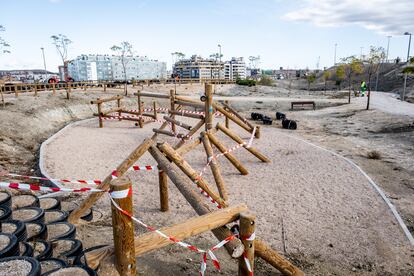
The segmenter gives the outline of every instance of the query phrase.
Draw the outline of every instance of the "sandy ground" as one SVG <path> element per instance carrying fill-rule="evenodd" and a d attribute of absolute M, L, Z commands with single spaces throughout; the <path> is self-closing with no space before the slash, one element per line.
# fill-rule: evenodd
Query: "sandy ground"
<path fill-rule="evenodd" d="M 361 174 L 347 163 L 331 154 L 319 150 L 304 143 L 288 138 L 283 130 L 265 126 L 261 140 L 255 140 L 254 144 L 271 158 L 272 164 L 263 164 L 240 149 L 235 154 L 246 166 L 250 173 L 246 176 L 240 176 L 226 160 L 221 161 L 222 169 L 230 194 L 230 203 L 245 202 L 258 217 L 257 235 L 272 245 L 276 249 L 297 262 L 305 272 L 314 275 L 347 275 L 352 272 L 369 275 L 382 275 L 389 273 L 396 275 L 406 275 L 414 272 L 411 266 L 413 251 L 386 205 Z M 151 127 L 136 129 L 131 122 L 107 122 L 104 129 L 99 129 L 95 120 L 64 129 L 45 150 L 45 164 L 47 172 L 54 177 L 102 179 L 146 137 L 151 134 Z M 156 172 L 135 172 L 129 174 L 134 184 L 134 206 L 135 214 L 149 224 L 158 227 L 170 225 L 192 217 L 195 213 L 171 183 L 171 212 L 160 213 Z M 142 270 L 153 275 L 163 275 L 165 269 L 158 270 L 160 262 L 168 266 L 169 275 L 197 274 L 198 255 L 173 246 L 138 259 L 138 264 L 143 263 Z M 90 246 L 110 241 L 112 233 L 110 226 L 109 203 L 107 198 L 102 198 L 95 208 L 105 215 L 95 223 L 101 225 L 100 236 L 95 236 Z M 185 156 L 191 165 L 200 171 L 205 161 L 205 152 L 200 147 Z M 236 264 L 221 251 L 219 255 L 223 263 L 223 273 L 229 276 L 236 273 Z M 189 240 L 202 248 L 217 242 L 210 233 Z M 276 271 L 259 261 L 256 275 L 267 275 Z M 153 165 L 154 161 L 147 153 L 137 164 L 142 165 Z M 80 227 L 79 236 L 91 235 L 89 225 Z M 232 142 L 220 135 L 229 147 Z M 282 239 L 282 222 L 286 237 Z M 137 233 L 143 233 L 142 229 L 137 226 Z M 240 132 L 246 140 L 249 136 Z M 207 178 L 213 183 L 211 175 Z"/>

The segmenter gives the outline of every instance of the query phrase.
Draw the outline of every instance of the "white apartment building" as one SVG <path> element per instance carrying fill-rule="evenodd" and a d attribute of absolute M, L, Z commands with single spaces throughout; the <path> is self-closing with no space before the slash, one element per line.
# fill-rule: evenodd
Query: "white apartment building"
<path fill-rule="evenodd" d="M 68 64 L 68 70 L 69 74 L 75 81 L 100 80 L 119 80 L 121 81 L 125 79 L 123 66 L 122 65 L 122 60 L 120 56 L 110 55 L 83 55 L 79 56 Z M 125 60 L 127 80 L 137 79 L 135 80 L 144 79 L 161 79 L 166 78 L 166 63 L 155 60 L 151 60 L 146 57 L 134 56 L 127 56 Z"/>
<path fill-rule="evenodd" d="M 246 65 L 244 61 L 243 57 L 233 57 L 230 61 L 226 61 L 224 64 L 224 78 L 227 79 L 231 80 L 242 79 L 246 79 Z"/>
<path fill-rule="evenodd" d="M 173 73 L 179 75 L 183 79 L 214 79 L 223 78 L 223 68 L 224 63 L 214 59 L 203 59 L 201 56 L 194 55 L 189 59 L 184 59 L 177 61 L 174 65 Z"/>

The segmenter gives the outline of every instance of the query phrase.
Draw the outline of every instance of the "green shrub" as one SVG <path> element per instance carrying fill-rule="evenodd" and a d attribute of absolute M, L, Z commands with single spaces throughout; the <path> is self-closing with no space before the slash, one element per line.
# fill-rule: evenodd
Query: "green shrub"
<path fill-rule="evenodd" d="M 253 86 L 257 85 L 256 84 L 255 80 L 243 79 L 237 79 L 236 82 L 236 84 L 241 85 L 249 86 L 249 87 Z"/>
<path fill-rule="evenodd" d="M 265 75 L 262 75 L 260 81 L 257 83 L 264 86 L 272 86 L 273 82 L 273 80 L 269 77 Z"/>

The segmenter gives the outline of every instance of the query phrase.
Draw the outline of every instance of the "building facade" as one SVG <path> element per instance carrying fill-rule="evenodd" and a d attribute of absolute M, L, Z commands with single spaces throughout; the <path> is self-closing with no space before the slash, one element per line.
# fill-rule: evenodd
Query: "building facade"
<path fill-rule="evenodd" d="M 58 74 L 53 72 L 47 71 L 40 69 L 28 69 L 24 70 L 0 70 L 0 79 L 8 80 L 9 81 L 18 81 L 27 83 L 42 82 L 46 81 L 49 78 Z"/>
<path fill-rule="evenodd" d="M 76 81 L 82 81 L 93 80 L 91 81 L 102 80 L 123 81 L 125 78 L 124 69 L 121 56 L 109 55 L 83 55 L 79 56 L 68 64 L 68 71 L 70 76 Z M 124 58 L 125 62 L 126 80 L 155 79 L 162 79 L 166 78 L 166 63 L 155 60 L 151 60 L 146 57 L 134 56 L 127 56 Z"/>
<path fill-rule="evenodd" d="M 223 69 L 224 63 L 214 59 L 203 59 L 201 56 L 194 55 L 188 59 L 184 59 L 177 61 L 174 65 L 173 74 L 177 75 L 183 79 L 216 79 L 223 78 L 224 74 Z"/>
<path fill-rule="evenodd" d="M 224 78 L 229 80 L 246 79 L 246 65 L 242 56 L 237 58 L 233 57 L 230 61 L 226 61 L 224 64 Z"/>

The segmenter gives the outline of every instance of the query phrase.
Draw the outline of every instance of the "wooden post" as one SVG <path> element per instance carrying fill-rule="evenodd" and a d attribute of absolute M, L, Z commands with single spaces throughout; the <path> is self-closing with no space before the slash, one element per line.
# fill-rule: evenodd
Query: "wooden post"
<path fill-rule="evenodd" d="M 239 144 L 241 144 L 245 142 L 235 133 L 229 129 L 225 127 L 220 123 L 219 124 L 218 122 L 216 127 L 229 137 Z M 254 155 L 259 159 L 264 162 L 270 162 L 270 159 L 268 158 L 257 150 L 256 148 L 252 147 L 248 147 L 244 146 L 245 149 Z M 256 130 L 257 132 L 257 128 L 256 126 Z"/>
<path fill-rule="evenodd" d="M 159 174 L 158 172 L 159 178 L 160 198 L 160 210 L 163 212 L 165 212 L 169 210 L 169 206 L 168 197 L 169 199 L 168 190 L 168 179 L 167 175 L 164 171 L 159 168 L 158 167 L 159 171 Z"/>
<path fill-rule="evenodd" d="M 52 83 L 52 95 L 55 95 L 56 94 L 56 90 L 55 83 Z"/>
<path fill-rule="evenodd" d="M 228 200 L 228 195 L 220 170 L 219 164 L 216 160 L 212 159 L 210 163 L 210 167 L 212 171 L 220 196 L 226 201 Z M 203 143 L 206 152 L 207 158 L 207 162 L 209 162 L 211 158 L 213 158 L 214 155 L 212 147 L 207 135 L 204 131 L 201 134 L 201 139 Z"/>
<path fill-rule="evenodd" d="M 228 128 L 230 128 L 229 122 L 229 119 L 226 115 L 225 118 L 225 124 L 226 128 L 230 129 Z M 227 106 L 229 104 L 230 103 L 226 100 L 225 102 Z"/>
<path fill-rule="evenodd" d="M 3 92 L 3 87 L 4 87 L 2 83 L 0 81 L 0 91 L 1 99 L 3 107 L 4 109 L 6 105 L 5 102 Z"/>
<path fill-rule="evenodd" d="M 17 98 L 19 95 L 17 87 L 17 85 L 14 85 L 15 97 Z"/>
<path fill-rule="evenodd" d="M 140 90 L 136 91 L 139 93 L 137 93 L 138 97 L 137 95 L 138 101 L 138 107 L 139 123 L 139 127 L 142 128 L 143 128 L 144 124 L 143 123 L 142 115 L 143 113 L 141 101 Z"/>
<path fill-rule="evenodd" d="M 218 111 L 238 125 L 247 131 L 251 133 L 253 132 L 253 129 L 251 128 L 242 121 L 237 117 L 236 116 L 232 116 L 232 113 L 229 112 L 222 107 L 215 103 L 213 103 L 213 107 Z"/>
<path fill-rule="evenodd" d="M 148 148 L 155 142 L 151 139 L 146 139 L 133 151 L 131 153 L 116 169 L 118 177 L 122 176 L 145 152 L 147 152 Z M 93 204 L 105 193 L 91 193 L 80 205 L 79 207 L 72 211 L 68 219 L 69 223 L 75 224 L 77 223 L 86 210 L 93 206 Z M 109 184 L 113 177 L 112 178 L 112 171 L 97 188 L 100 189 L 105 190 L 109 188 Z"/>
<path fill-rule="evenodd" d="M 136 265 L 134 241 L 134 225 L 131 218 L 120 211 L 111 203 L 113 233 L 115 253 L 115 266 L 120 275 L 127 275 L 136 276 Z M 126 177 L 125 176 L 112 180 L 110 186 L 110 191 L 114 192 L 118 192 L 117 196 L 112 196 L 113 200 L 118 204 L 121 209 L 132 215 L 133 214 L 132 193 L 128 192 L 132 188 L 131 181 Z M 125 191 L 125 195 L 121 194 Z"/>
<path fill-rule="evenodd" d="M 175 91 L 171 89 L 170 92 L 170 109 L 171 111 L 175 111 Z M 176 131 L 176 126 L 173 122 L 171 125 L 171 127 L 173 132 L 175 133 Z M 175 115 L 171 113 L 169 114 L 172 116 L 169 116 L 173 119 L 175 119 Z"/>
<path fill-rule="evenodd" d="M 84 82 L 84 91 L 86 91 L 87 87 L 87 83 Z"/>
<path fill-rule="evenodd" d="M 239 258 L 239 269 L 238 276 L 248 276 L 253 275 L 254 268 L 254 236 L 252 236 L 255 232 L 255 222 L 256 218 L 253 214 L 247 213 L 240 213 L 240 236 L 245 249 L 243 256 Z M 250 270 L 247 266 L 245 258 L 247 259 L 250 265 Z M 249 238 L 253 238 L 251 241 Z"/>
<path fill-rule="evenodd" d="M 34 96 L 37 96 L 38 94 L 38 90 L 37 83 L 35 83 L 34 86 Z"/>
<path fill-rule="evenodd" d="M 106 82 L 104 82 L 103 85 L 103 91 L 106 92 Z"/>
<path fill-rule="evenodd" d="M 99 128 L 103 128 L 102 112 L 102 106 L 101 108 L 102 103 L 98 103 L 97 105 L 99 122 Z M 99 101 L 99 98 L 98 99 Z"/>
<path fill-rule="evenodd" d="M 213 90 L 214 88 L 212 84 L 205 83 L 205 98 L 206 96 L 205 105 L 205 129 L 206 131 L 210 130 L 213 126 L 213 108 L 212 104 L 213 98 Z"/>
<path fill-rule="evenodd" d="M 256 126 L 256 129 L 255 136 L 258 140 L 259 139 L 261 135 L 261 130 L 260 126 Z"/>
<path fill-rule="evenodd" d="M 156 101 L 153 101 L 153 107 L 154 119 L 157 120 L 158 119 L 157 112 L 157 105 Z"/>
<path fill-rule="evenodd" d="M 188 134 L 186 135 L 189 137 L 191 137 L 193 135 L 204 125 L 205 121 L 206 120 L 202 119 L 195 125 L 197 126 L 192 127 L 192 128 Z M 174 149 L 178 149 L 185 144 L 185 140 L 184 139 L 180 141 L 174 146 Z"/>
<path fill-rule="evenodd" d="M 66 93 L 67 99 L 70 99 L 71 86 L 70 82 L 67 82 L 67 86 Z"/>
<path fill-rule="evenodd" d="M 227 153 L 224 155 L 242 175 L 247 175 L 248 173 L 247 169 L 243 166 L 239 160 L 234 157 L 234 155 L 230 153 Z M 209 139 L 213 145 L 217 147 L 222 153 L 226 152 L 226 148 L 225 147 L 213 134 L 208 132 L 207 134 Z"/>
<path fill-rule="evenodd" d="M 117 101 L 117 107 L 120 109 L 121 107 L 121 98 L 118 98 Z M 118 116 L 121 117 L 122 114 L 122 110 L 120 110 L 118 112 Z M 121 118 L 120 119 L 119 117 L 119 121 L 121 121 Z M 118 94 L 117 96 L 119 96 Z"/>

